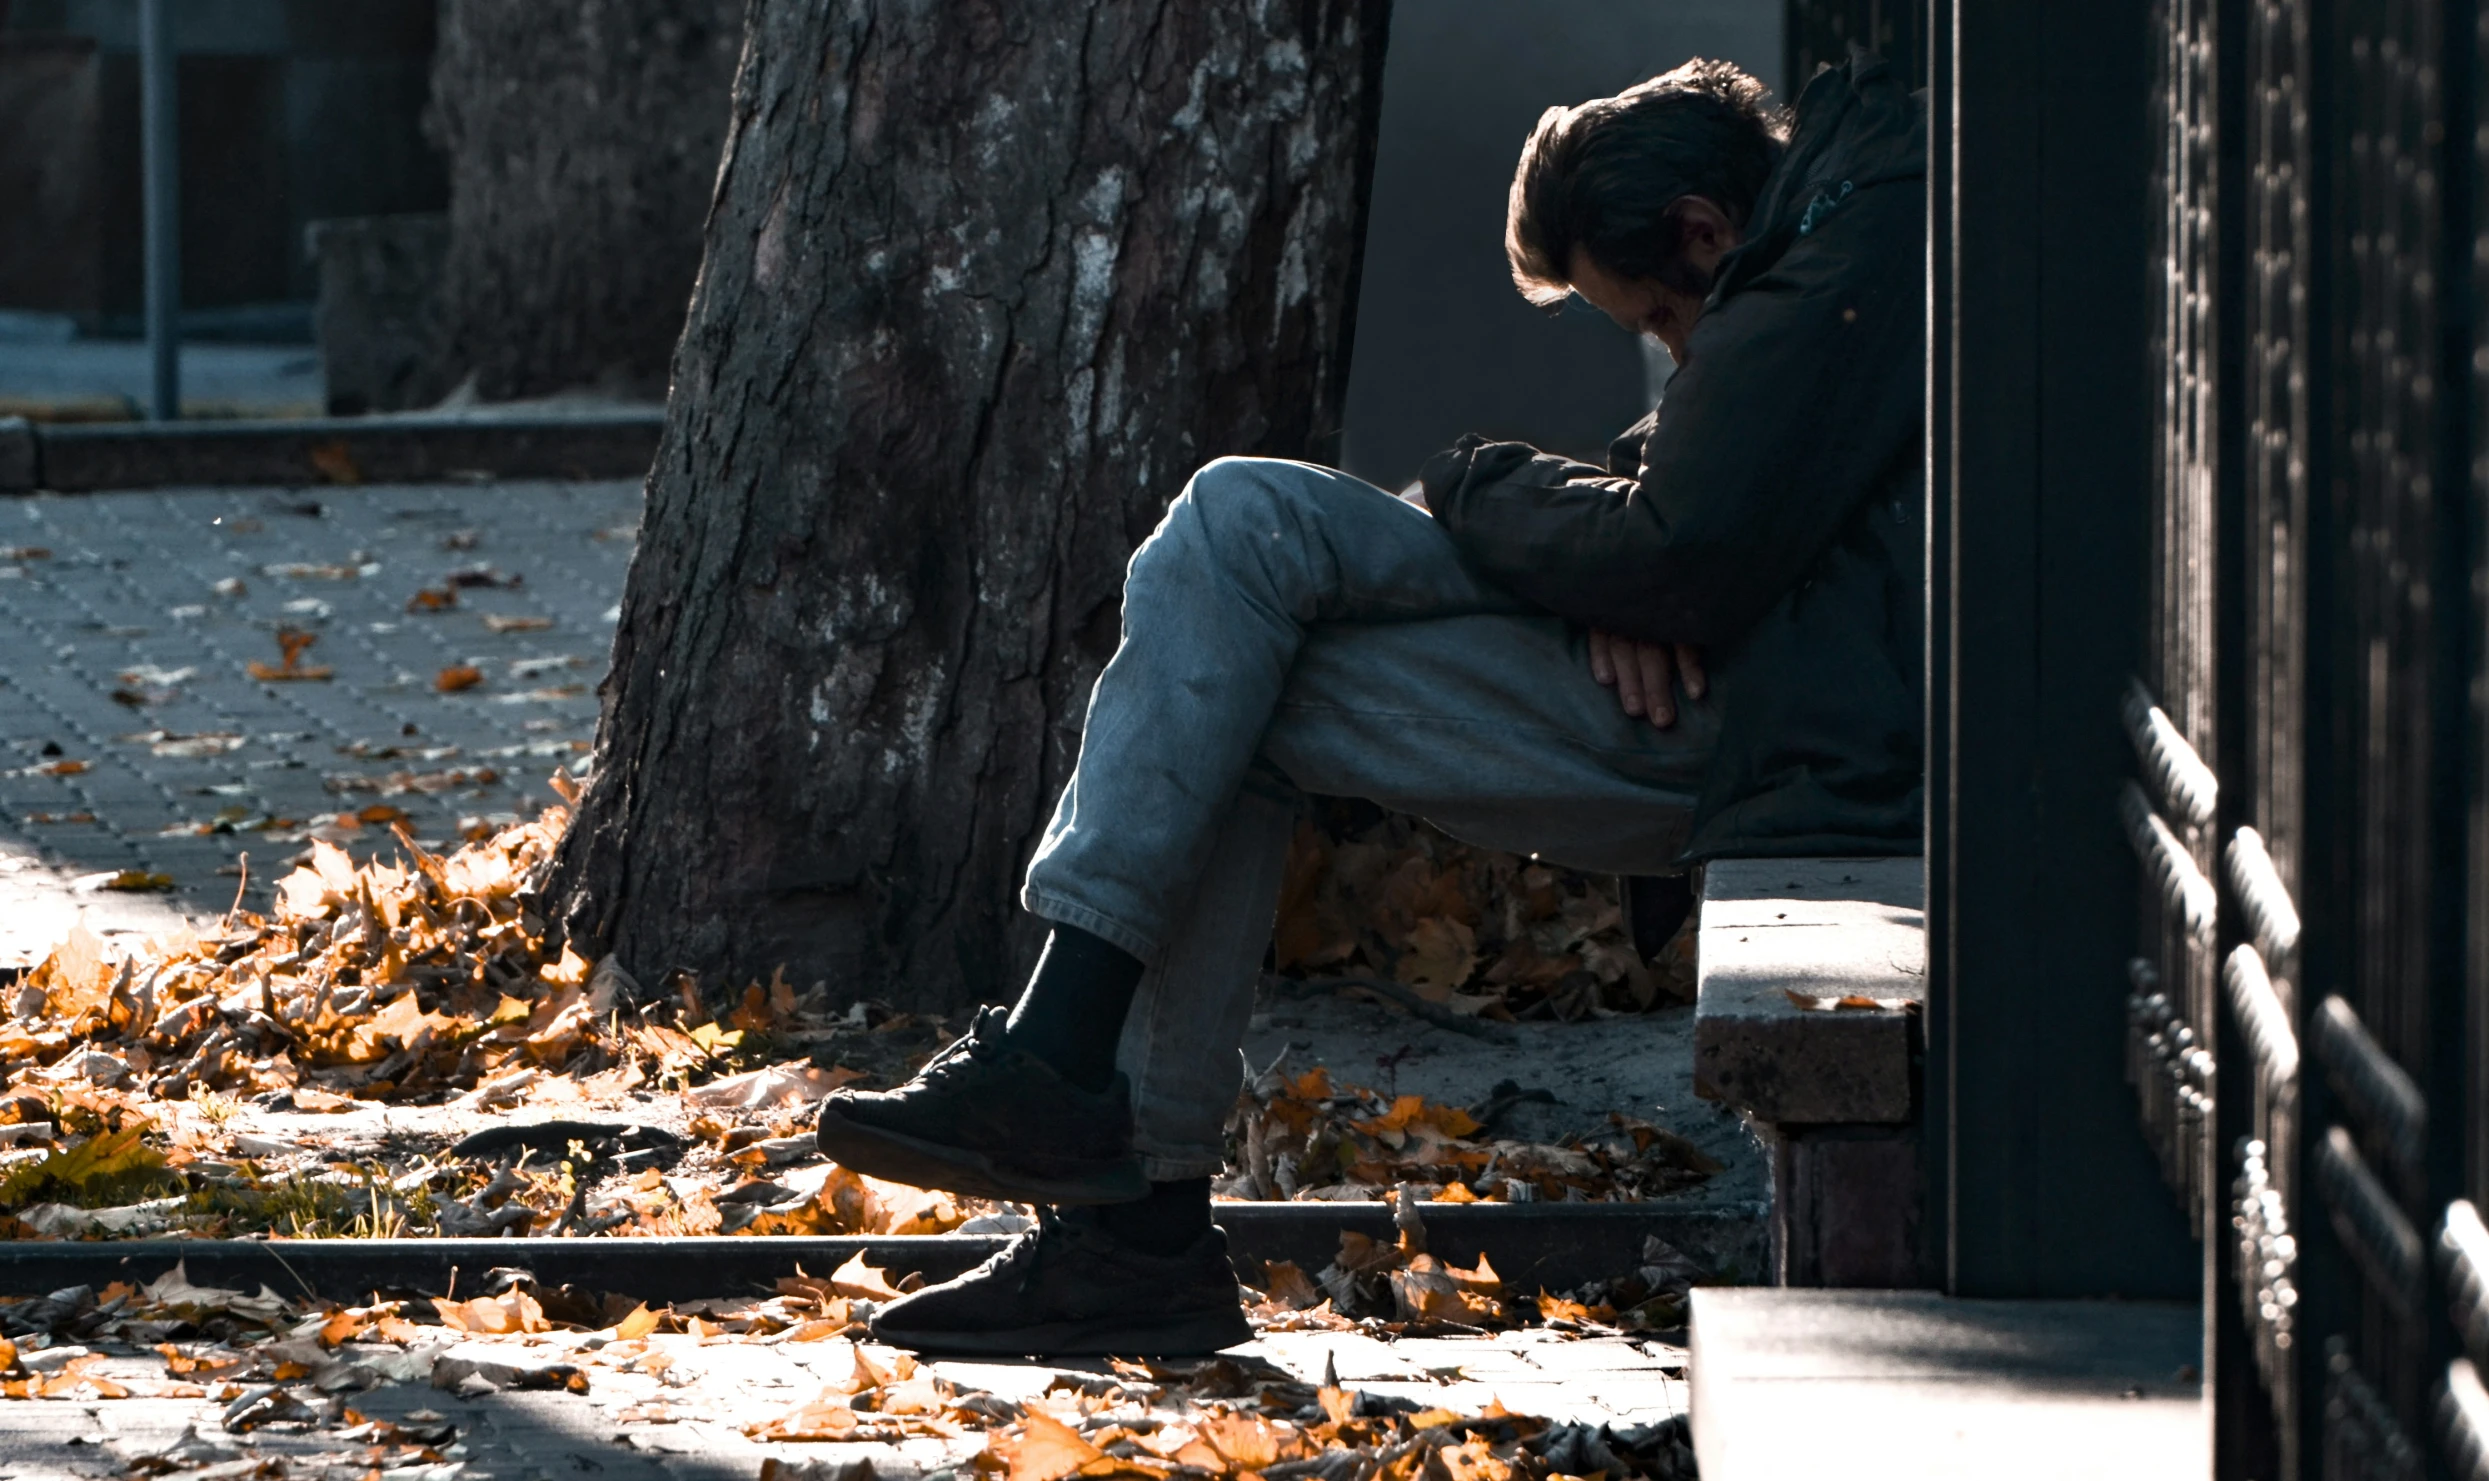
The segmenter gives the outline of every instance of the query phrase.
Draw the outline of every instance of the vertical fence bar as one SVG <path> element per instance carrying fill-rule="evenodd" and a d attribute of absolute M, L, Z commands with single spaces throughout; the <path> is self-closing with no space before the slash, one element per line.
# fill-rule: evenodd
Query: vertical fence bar
<path fill-rule="evenodd" d="M 178 106 L 174 40 L 170 32 L 169 0 L 137 0 L 140 46 L 145 320 L 150 359 L 150 418 L 160 421 L 178 420 L 180 388 L 178 320 L 180 284 Z"/>

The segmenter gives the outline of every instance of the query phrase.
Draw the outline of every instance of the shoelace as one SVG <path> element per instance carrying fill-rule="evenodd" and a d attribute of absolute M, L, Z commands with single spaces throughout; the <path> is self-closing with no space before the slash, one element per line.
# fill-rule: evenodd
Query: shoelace
<path fill-rule="evenodd" d="M 1060 1221 L 1051 1208 L 1041 1205 L 1036 1209 L 1037 1225 L 1012 1237 L 1004 1247 L 986 1260 L 975 1274 L 980 1277 L 999 1278 L 1018 1269 L 1017 1292 L 1025 1294 L 1036 1275 L 1040 1264 L 1036 1257 L 1040 1246 L 1047 1236 L 1061 1228 Z"/>
<path fill-rule="evenodd" d="M 987 1007 L 980 1009 L 968 1033 L 950 1044 L 918 1071 L 916 1080 L 929 1086 L 947 1079 L 1000 1048 L 1006 1015 L 1001 1008 Z"/>

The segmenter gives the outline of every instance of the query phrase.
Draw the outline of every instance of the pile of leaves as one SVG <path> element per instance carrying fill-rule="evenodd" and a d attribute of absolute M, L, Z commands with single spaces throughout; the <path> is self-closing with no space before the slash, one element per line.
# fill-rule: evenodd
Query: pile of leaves
<path fill-rule="evenodd" d="M 1527 1481 L 1560 1476 L 1689 1478 L 1695 1473 L 1683 1423 L 1624 1428 L 1550 1422 L 1489 1403 L 1471 1413 L 1347 1388 L 1330 1373 L 1312 1384 L 1248 1354 L 1188 1363 L 1110 1361 L 1104 1373 L 1058 1372 L 1040 1394 L 1012 1400 L 859 1338 L 858 1319 L 893 1291 L 883 1273 L 857 1263 L 828 1279 L 790 1276 L 768 1297 L 663 1307 L 538 1285 L 521 1270 L 495 1271 L 485 1292 L 465 1299 L 400 1297 L 349 1305 L 193 1284 L 180 1266 L 153 1281 L 0 1302 L 0 1399 L 194 1398 L 217 1407 L 170 1446 L 115 1444 L 128 1476 L 454 1477 L 468 1458 L 457 1421 L 429 1407 L 386 1420 L 358 1410 L 358 1395 L 388 1384 L 428 1384 L 448 1400 L 522 1389 L 578 1394 L 616 1386 L 649 1395 L 612 1416 L 622 1427 L 673 1422 L 686 1351 L 717 1343 L 818 1345 L 806 1370 L 831 1375 L 819 1391 L 771 1412 L 741 1415 L 743 1432 L 761 1443 L 943 1441 L 962 1471 L 1000 1481 L 1059 1481 L 1070 1476 L 1320 1477 L 1327 1481 Z M 764 1481 L 819 1481 L 853 1474 L 854 1461 L 784 1459 L 764 1462 Z M 290 1441 L 282 1457 L 255 1448 L 264 1436 Z"/>
<path fill-rule="evenodd" d="M 1515 1413 L 1494 1402 L 1474 1416 L 1354 1391 L 1333 1382 L 1306 1384 L 1265 1365 L 1222 1358 L 1190 1366 L 1116 1362 L 1111 1378 L 1059 1383 L 1058 1391 L 1020 1407 L 1019 1417 L 995 1431 L 962 1469 L 1011 1481 L 1055 1481 L 1072 1476 L 1320 1478 L 1324 1481 L 1538 1481 L 1542 1478 L 1601 1475 L 1690 1481 L 1697 1474 L 1684 1422 L 1624 1429 L 1560 1423 Z"/>
<path fill-rule="evenodd" d="M 552 946 L 525 893 L 568 824 L 559 806 L 436 855 L 399 827 L 400 858 L 361 863 L 319 839 L 277 884 L 268 914 L 235 909 L 214 929 L 159 939 L 119 957 L 79 931 L 0 994 L 0 1238 L 278 1235 L 626 1236 L 1010 1232 L 1028 1221 L 1017 1209 L 874 1181 L 823 1161 L 810 1135 L 810 1106 L 833 1087 L 901 1081 L 953 1034 L 943 1019 L 856 1005 L 835 1013 L 779 976 L 713 1000 L 687 975 L 653 1001 L 619 969 Z M 1504 1100 L 1463 1108 L 1332 1084 L 1323 1070 L 1284 1075 L 1276 1065 L 1246 1088 L 1231 1128 L 1228 1198 L 1380 1198 L 1397 1186 L 1446 1202 L 1640 1199 L 1682 1191 L 1718 1168 L 1679 1135 L 1619 1116 L 1611 1134 L 1550 1144 L 1497 1136 Z M 1537 904 L 1525 869 L 1507 913 L 1521 923 L 1499 964 L 1564 945 L 1555 961 L 1619 962 L 1612 902 L 1550 886 Z M 1387 910 L 1414 909 L 1418 936 L 1461 929 L 1462 891 L 1504 866 L 1425 832 L 1384 879 Z M 1379 843 L 1342 844 L 1331 856 L 1381 859 Z M 1468 1012 L 1485 1000 L 1456 992 L 1448 1000 Z"/>
<path fill-rule="evenodd" d="M 0 1237 L 104 1237 L 150 1234 L 443 1235 L 947 1232 L 996 1207 L 876 1182 L 819 1162 L 809 1131 L 809 1105 L 838 1084 L 900 1080 L 952 1034 L 942 1020 L 857 1006 L 833 1015 L 777 977 L 712 1006 L 689 976 L 651 1005 L 620 970 L 553 949 L 522 897 L 568 820 L 559 806 L 436 856 L 399 829 L 403 860 L 360 864 L 323 840 L 279 884 L 270 914 L 235 910 L 213 932 L 176 934 L 118 958 L 80 930 L 1 994 Z M 400 1118 L 385 1136 L 319 1136 L 318 1121 L 364 1126 L 378 1107 L 436 1109 L 429 1136 Z M 636 1118 L 505 1123 L 516 1109 L 558 1114 L 628 1111 Z"/>
<path fill-rule="evenodd" d="M 1699 1264 L 1655 1234 L 1647 1236 L 1637 1268 L 1563 1293 L 1510 1291 L 1484 1252 L 1466 1269 L 1429 1251 L 1429 1237 L 1414 1190 L 1402 1188 L 1394 1194 L 1394 1240 L 1383 1241 L 1353 1230 L 1343 1231 L 1337 1256 L 1312 1277 L 1291 1261 L 1266 1262 L 1262 1289 L 1248 1289 L 1248 1309 L 1257 1330 L 1360 1330 L 1377 1337 L 1470 1334 L 1523 1326 L 1542 1326 L 1573 1333 L 1621 1331 L 1671 1334 L 1683 1329 L 1690 1290 L 1710 1277 Z"/>
<path fill-rule="evenodd" d="M 1324 1066 L 1288 1075 L 1283 1057 L 1248 1083 L 1227 1129 L 1229 1176 L 1218 1185 L 1227 1196 L 1267 1200 L 1373 1200 L 1398 1187 L 1440 1202 L 1629 1201 L 1669 1196 L 1698 1185 L 1723 1166 L 1682 1135 L 1619 1113 L 1610 1113 L 1610 1135 L 1544 1143 L 1496 1137 L 1493 1126 L 1503 1113 L 1530 1095 L 1507 1081 L 1487 1103 L 1471 1110 L 1334 1082 Z"/>
<path fill-rule="evenodd" d="M 1690 1002 L 1694 992 L 1693 936 L 1681 930 L 1655 963 L 1646 964 L 1634 947 L 1614 877 L 1583 874 L 1460 842 L 1421 821 L 1359 804 L 1324 800 L 1299 827 L 1292 844 L 1274 935 L 1274 962 L 1283 976 L 1459 1016 L 1508 1021 L 1580 1019 Z"/>
<path fill-rule="evenodd" d="M 460 1091 L 499 1101 L 546 1073 L 608 1075 L 619 1085 L 679 1079 L 737 1045 L 746 1026 L 765 1028 L 794 1003 L 782 990 L 737 1008 L 734 1026 L 712 1022 L 690 1032 L 647 1020 L 624 1023 L 613 1017 L 626 981 L 615 969 L 594 976 L 573 953 L 545 960 L 543 927 L 517 900 L 524 881 L 547 859 L 568 817 L 555 807 L 531 823 L 500 830 L 445 857 L 426 852 L 399 829 L 409 862 L 357 864 L 333 843 L 314 842 L 307 862 L 280 881 L 272 915 L 235 911 L 216 934 L 159 939 L 150 950 L 113 961 L 91 935 L 76 930 L 15 989 L 12 1023 L 0 1028 L 0 1059 L 45 1069 L 34 1080 L 179 1101 L 205 1091 L 364 1098 Z"/>

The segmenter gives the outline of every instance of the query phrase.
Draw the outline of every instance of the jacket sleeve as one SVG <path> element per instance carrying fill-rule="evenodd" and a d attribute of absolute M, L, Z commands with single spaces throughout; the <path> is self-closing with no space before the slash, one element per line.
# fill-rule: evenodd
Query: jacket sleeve
<path fill-rule="evenodd" d="M 1466 437 L 1421 471 L 1428 503 L 1473 566 L 1514 593 L 1566 618 L 1651 640 L 1730 644 L 1797 583 L 1891 468 L 1918 458 L 1923 416 L 1923 188 L 1912 178 L 1860 191 L 1743 288 L 1712 306 L 1694 326 L 1688 363 L 1670 382 L 1633 479 L 1516 444 Z"/>

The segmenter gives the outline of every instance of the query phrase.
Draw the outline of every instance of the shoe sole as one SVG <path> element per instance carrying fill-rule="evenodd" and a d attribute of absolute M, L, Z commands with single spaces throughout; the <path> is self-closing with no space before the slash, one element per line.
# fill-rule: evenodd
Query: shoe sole
<path fill-rule="evenodd" d="M 1171 1322 L 1138 1322 L 1126 1316 L 974 1332 L 908 1331 L 873 1322 L 869 1327 L 876 1340 L 921 1352 L 975 1356 L 1105 1355 L 1131 1357 L 1170 1357 L 1206 1355 L 1252 1340 L 1254 1333 L 1240 1310 L 1231 1308 L 1222 1312 L 1201 1314 Z"/>
<path fill-rule="evenodd" d="M 821 1153 L 851 1170 L 888 1181 L 997 1200 L 1068 1205 L 1110 1204 L 1134 1201 L 1149 1195 L 1149 1184 L 1136 1156 L 1068 1178 L 1050 1179 L 1009 1174 L 995 1167 L 989 1155 L 969 1149 L 937 1144 L 848 1120 L 824 1105 L 817 1120 L 817 1142 Z"/>

